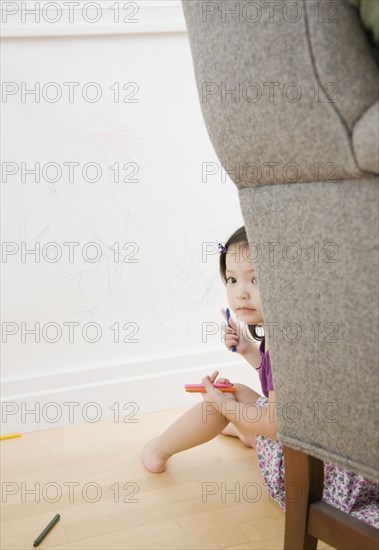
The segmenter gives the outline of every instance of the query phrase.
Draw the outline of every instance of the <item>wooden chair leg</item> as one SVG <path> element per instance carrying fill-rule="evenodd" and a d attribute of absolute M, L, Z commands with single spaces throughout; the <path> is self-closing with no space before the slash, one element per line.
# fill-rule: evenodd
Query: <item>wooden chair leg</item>
<path fill-rule="evenodd" d="M 283 445 L 286 495 L 285 529 L 284 544 L 284 550 L 316 550 L 318 539 L 307 533 L 307 523 L 310 504 L 317 501 L 322 500 L 324 475 L 324 462 L 305 453 Z"/>

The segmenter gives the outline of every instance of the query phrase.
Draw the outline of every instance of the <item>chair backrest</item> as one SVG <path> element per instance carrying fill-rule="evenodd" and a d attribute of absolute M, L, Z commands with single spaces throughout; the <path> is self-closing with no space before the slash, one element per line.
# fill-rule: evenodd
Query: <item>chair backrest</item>
<path fill-rule="evenodd" d="M 286 445 L 356 472 L 379 483 L 378 446 L 379 361 L 378 354 L 378 174 L 375 141 L 377 133 L 370 121 L 364 121 L 365 113 L 378 108 L 378 63 L 354 7 L 347 2 L 321 0 L 309 2 L 298 0 L 292 2 L 183 0 L 183 4 L 201 107 L 209 135 L 221 163 L 237 187 L 255 269 L 257 273 L 269 343 L 278 412 L 279 438 Z"/>

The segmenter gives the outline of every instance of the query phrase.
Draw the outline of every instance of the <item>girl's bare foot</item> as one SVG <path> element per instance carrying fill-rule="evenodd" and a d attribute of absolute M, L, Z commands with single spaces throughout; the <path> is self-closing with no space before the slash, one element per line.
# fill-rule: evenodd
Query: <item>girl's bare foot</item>
<path fill-rule="evenodd" d="M 238 437 L 247 447 L 254 448 L 254 444 L 253 446 L 238 430 L 234 425 L 231 421 L 221 433 L 222 434 L 230 436 Z"/>
<path fill-rule="evenodd" d="M 142 461 L 144 465 L 150 472 L 155 473 L 163 473 L 166 469 L 166 463 L 169 457 L 165 457 L 160 451 L 157 444 L 159 438 L 157 437 L 148 442 L 145 446 L 142 451 Z"/>

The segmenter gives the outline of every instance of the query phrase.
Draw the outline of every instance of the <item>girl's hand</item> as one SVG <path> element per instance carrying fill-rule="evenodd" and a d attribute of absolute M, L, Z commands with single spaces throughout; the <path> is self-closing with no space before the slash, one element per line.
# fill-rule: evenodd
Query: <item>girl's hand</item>
<path fill-rule="evenodd" d="M 231 383 L 229 379 L 223 378 L 218 378 L 216 381 L 216 383 L 225 384 L 229 384 Z"/>
<path fill-rule="evenodd" d="M 214 371 L 211 376 L 206 376 L 202 379 L 201 383 L 205 386 L 206 392 L 201 394 L 204 401 L 220 406 L 223 401 L 232 400 L 236 401 L 236 398 L 233 392 L 224 393 L 218 389 L 213 387 L 212 385 L 215 381 L 217 376 L 219 373 L 218 371 Z M 225 378 L 221 380 L 226 380 Z"/>
<path fill-rule="evenodd" d="M 251 344 L 251 341 L 247 339 L 244 333 L 247 329 L 247 325 L 243 331 L 239 322 L 238 324 L 233 320 L 231 316 L 229 321 L 232 327 L 228 327 L 227 322 L 225 327 L 222 323 L 222 330 L 224 334 L 225 345 L 229 351 L 232 351 L 232 346 L 236 346 L 236 352 L 244 356 L 248 350 Z M 221 312 L 226 320 L 226 310 L 221 308 Z"/>

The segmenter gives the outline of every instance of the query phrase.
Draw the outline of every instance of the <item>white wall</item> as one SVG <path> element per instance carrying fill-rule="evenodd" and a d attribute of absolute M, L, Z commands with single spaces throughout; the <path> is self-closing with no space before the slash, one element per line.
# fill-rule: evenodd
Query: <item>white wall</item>
<path fill-rule="evenodd" d="M 111 417 L 118 406 L 122 415 L 191 405 L 202 397 L 185 393 L 182 384 L 201 381 L 201 377 L 217 369 L 234 381 L 248 384 L 261 394 L 258 375 L 247 363 L 227 351 L 221 340 L 221 308 L 226 306 L 225 289 L 219 276 L 216 243 L 225 241 L 243 222 L 236 188 L 228 178 L 223 182 L 219 174 L 202 181 L 202 162 L 218 162 L 201 115 L 189 46 L 180 2 L 137 2 L 139 23 L 121 26 L 113 23 L 103 1 L 103 19 L 95 26 L 76 18 L 72 25 L 63 19 L 58 24 L 22 22 L 20 13 L 10 16 L 3 26 L 2 51 L 2 80 L 13 93 L 2 97 L 2 242 L 9 253 L 2 261 L 2 433 L 25 432 L 68 424 L 69 403 L 78 403 L 70 421 Z M 63 97 L 55 103 L 21 94 L 22 82 L 29 89 L 55 82 Z M 115 183 L 110 165 L 132 163 L 138 166 L 137 182 Z M 116 102 L 109 87 L 118 82 L 123 99 L 132 89 L 123 90 L 124 84 L 132 82 L 137 103 Z M 100 165 L 103 174 L 97 183 L 82 180 L 81 169 L 89 162 Z M 85 84 L 95 82 L 102 93 L 100 101 L 92 103 L 82 97 Z M 86 323 L 96 323 L 101 332 L 97 342 L 86 342 L 81 333 Z M 100 260 L 93 263 L 82 257 L 87 243 L 99 243 Z M 126 261 L 116 261 L 109 246 L 129 244 Z M 40 162 L 40 181 L 30 174 L 22 181 L 22 165 L 29 169 Z M 55 162 L 62 171 L 61 181 L 51 182 L 55 174 L 52 168 L 45 174 L 42 167 Z M 218 333 L 206 339 L 202 338 L 203 323 L 215 323 Z M 21 256 L 22 248 L 45 250 L 39 263 L 32 254 Z M 69 181 L 67 162 L 80 163 L 73 181 Z M 39 343 L 33 334 L 23 335 L 23 328 L 30 329 L 40 322 Z M 72 103 L 65 82 L 79 82 Z M 53 241 L 62 258 L 51 262 L 53 249 L 45 246 Z M 117 343 L 110 327 L 119 322 L 121 340 Z M 203 245 L 210 242 L 215 253 L 202 258 Z M 69 342 L 69 323 L 76 323 L 74 342 Z M 68 242 L 79 243 L 70 262 Z M 48 342 L 58 334 L 49 323 L 63 333 L 57 343 Z M 4 169 L 14 169 L 16 174 L 5 177 Z M 36 409 L 36 415 L 24 415 L 26 409 Z M 96 253 L 93 246 L 87 250 L 90 258 Z M 95 330 L 88 330 L 88 338 L 95 338 Z M 45 88 L 51 99 L 54 90 Z M 87 91 L 93 98 L 94 86 Z"/>

